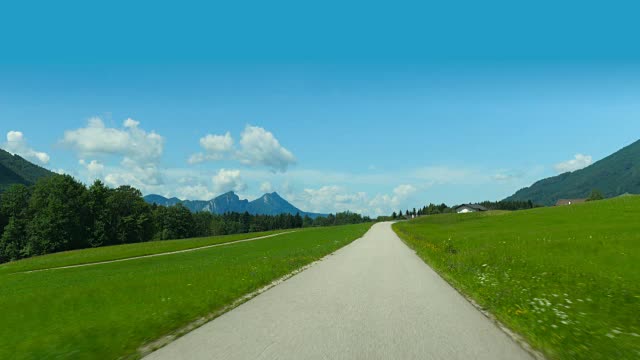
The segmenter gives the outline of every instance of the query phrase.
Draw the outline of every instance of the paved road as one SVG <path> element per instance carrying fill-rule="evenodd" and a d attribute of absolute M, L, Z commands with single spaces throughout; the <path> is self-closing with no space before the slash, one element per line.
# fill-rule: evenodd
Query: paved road
<path fill-rule="evenodd" d="M 392 231 L 389 223 L 377 223 L 366 235 L 310 268 L 163 348 L 149 355 L 148 359 L 491 359 L 530 359 L 532 358 L 428 267 Z"/>

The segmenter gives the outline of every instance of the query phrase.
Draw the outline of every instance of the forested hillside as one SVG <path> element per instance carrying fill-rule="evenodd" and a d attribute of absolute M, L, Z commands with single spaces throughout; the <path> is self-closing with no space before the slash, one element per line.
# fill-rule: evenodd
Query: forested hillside
<path fill-rule="evenodd" d="M 520 190 L 504 200 L 511 201 L 531 201 L 536 204 L 547 205 L 554 205 L 558 199 L 587 198 L 593 190 L 599 190 L 606 198 L 613 197 L 627 193 L 640 194 L 640 140 L 583 169 L 540 180 L 531 186 Z"/>
<path fill-rule="evenodd" d="M 17 155 L 13 155 L 4 150 L 0 149 L 0 192 L 6 189 L 13 184 L 20 184 L 31 185 L 41 178 L 55 174 L 48 170 L 34 164 Z"/>

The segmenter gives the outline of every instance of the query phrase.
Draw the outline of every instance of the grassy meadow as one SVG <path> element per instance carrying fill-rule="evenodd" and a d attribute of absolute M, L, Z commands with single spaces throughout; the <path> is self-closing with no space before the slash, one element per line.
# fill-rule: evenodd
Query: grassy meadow
<path fill-rule="evenodd" d="M 455 287 L 472 298 L 508 326 L 523 336 L 536 348 L 552 359 L 640 359 L 640 195 L 562 207 L 544 208 L 514 212 L 497 212 L 437 215 L 394 224 L 394 230 L 422 258 Z"/>
<path fill-rule="evenodd" d="M 114 260 L 191 249 L 210 245 L 219 244 L 291 231 L 292 230 L 280 230 L 276 231 L 247 233 L 219 236 L 174 240 L 154 241 L 76 250 L 57 253 L 41 256 L 37 256 L 3 264 L 0 264 L 0 275 L 11 273 L 68 266 Z"/>
<path fill-rule="evenodd" d="M 360 237 L 368 230 L 371 224 L 359 224 L 331 227 L 311 228 L 270 238 L 172 255 L 84 267 L 29 273 L 18 273 L 15 269 L 27 270 L 54 263 L 66 265 L 80 261 L 113 258 L 120 247 L 81 250 L 82 256 L 66 261 L 65 254 L 73 256 L 79 252 L 55 254 L 56 261 L 46 262 L 47 256 L 26 260 L 30 264 L 20 268 L 21 261 L 5 265 L 14 269 L 0 273 L 0 359 L 45 359 L 49 358 L 102 359 L 136 356 L 138 347 L 176 330 L 203 316 L 218 311 L 241 297 L 258 289 L 281 277 L 330 253 Z M 201 246 L 205 240 L 178 240 L 182 242 L 194 241 Z M 170 245 L 169 252 L 180 248 Z M 106 250 L 110 255 L 99 255 Z"/>

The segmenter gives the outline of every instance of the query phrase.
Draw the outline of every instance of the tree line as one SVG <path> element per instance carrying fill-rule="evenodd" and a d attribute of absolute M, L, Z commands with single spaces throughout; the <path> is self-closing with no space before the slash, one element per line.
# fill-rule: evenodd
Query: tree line
<path fill-rule="evenodd" d="M 152 204 L 151 206 L 153 216 L 154 232 L 153 240 L 180 239 L 194 237 L 213 236 L 283 229 L 354 224 L 373 221 L 368 217 L 364 217 L 359 214 L 348 212 L 330 214 L 325 217 L 312 218 L 307 215 L 302 216 L 298 213 L 294 215 L 286 213 L 275 215 L 261 215 L 257 214 L 230 212 L 222 214 L 213 214 L 209 212 L 199 212 L 193 213 L 181 204 L 168 207 Z"/>
<path fill-rule="evenodd" d="M 454 213 L 456 208 L 461 205 L 458 205 L 450 207 L 444 203 L 440 204 L 435 204 L 431 203 L 418 209 L 414 208 L 412 210 L 406 209 L 404 212 L 400 210 L 391 214 L 391 219 L 397 219 L 402 217 L 409 218 L 417 216 L 428 215 L 451 213 Z M 534 204 L 533 204 L 531 200 L 525 201 L 501 201 L 485 201 L 474 204 L 483 206 L 489 210 L 509 210 L 511 211 L 529 209 L 539 206 Z"/>
<path fill-rule="evenodd" d="M 424 206 L 422 208 L 410 210 L 408 209 L 404 211 L 400 210 L 397 212 L 394 211 L 391 216 L 392 219 L 395 219 L 403 217 L 410 218 L 413 216 L 431 215 L 435 214 L 448 213 L 454 212 L 454 208 L 452 208 L 443 203 L 438 205 L 432 203 Z"/>
<path fill-rule="evenodd" d="M 494 201 L 496 202 L 486 201 L 478 203 L 476 204 L 481 205 L 490 210 L 508 210 L 512 211 L 519 210 L 531 209 L 539 206 L 536 205 L 530 200 L 526 201 Z"/>
<path fill-rule="evenodd" d="M 230 234 L 316 226 L 327 226 L 366 222 L 372 220 L 358 214 L 347 212 L 313 219 L 299 214 L 259 215 L 232 213 L 217 215 L 206 212 L 193 213 L 181 205 L 166 207 L 147 204 L 139 190 L 129 186 L 110 188 L 98 180 L 88 187 L 68 175 L 56 175 L 43 178 L 31 187 L 16 183 L 0 195 L 0 263 L 38 255 L 77 249 L 159 240 Z"/>

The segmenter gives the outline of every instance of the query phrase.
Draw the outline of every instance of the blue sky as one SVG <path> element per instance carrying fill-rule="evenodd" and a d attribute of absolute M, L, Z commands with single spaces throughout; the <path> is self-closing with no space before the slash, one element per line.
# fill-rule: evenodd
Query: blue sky
<path fill-rule="evenodd" d="M 634 46 L 638 29 L 631 4 L 612 4 L 606 8 L 582 2 L 548 5 L 541 3 L 516 6 L 511 2 L 477 5 L 456 3 L 446 7 L 406 3 L 318 4 L 280 3 L 243 3 L 235 7 L 185 3 L 166 7 L 155 3 L 132 5 L 41 4 L 20 8 L 5 5 L 0 14 L 0 130 L 4 136 L 0 146 L 53 170 L 71 174 L 87 183 L 98 177 L 111 185 L 132 184 L 144 192 L 202 200 L 231 189 L 250 199 L 275 190 L 304 210 L 325 212 L 349 209 L 374 215 L 433 202 L 457 203 L 501 199 L 543 177 L 581 168 L 640 138 L 640 48 Z"/>

